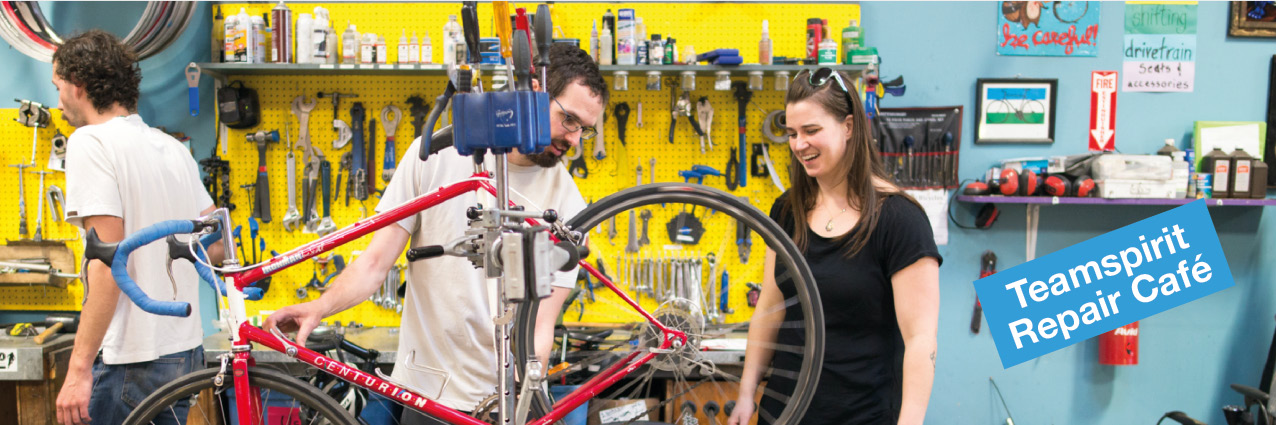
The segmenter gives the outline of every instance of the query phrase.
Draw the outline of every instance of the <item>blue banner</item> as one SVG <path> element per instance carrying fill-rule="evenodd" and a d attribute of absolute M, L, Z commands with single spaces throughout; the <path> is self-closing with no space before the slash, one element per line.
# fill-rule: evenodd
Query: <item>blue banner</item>
<path fill-rule="evenodd" d="M 975 285 L 989 329 L 1005 369 L 1230 287 L 1235 284 L 1203 199 L 1193 202 L 977 281 Z"/>
<path fill-rule="evenodd" d="M 1072 56 L 1097 57 L 1100 2 L 1059 2 L 1003 1 L 997 3 L 998 10 L 997 33 L 997 54 L 1002 55 L 1035 56 Z"/>

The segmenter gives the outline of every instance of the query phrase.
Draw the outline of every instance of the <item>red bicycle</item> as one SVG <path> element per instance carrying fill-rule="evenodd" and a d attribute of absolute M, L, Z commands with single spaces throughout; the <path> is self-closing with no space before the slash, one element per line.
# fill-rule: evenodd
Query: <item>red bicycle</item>
<path fill-rule="evenodd" d="M 194 372 L 168 384 L 138 404 L 126 424 L 179 423 L 196 414 L 209 423 L 277 424 L 268 405 L 284 404 L 284 424 L 357 424 L 356 419 L 323 392 L 290 375 L 254 364 L 253 344 L 288 355 L 303 364 L 451 424 L 481 425 L 490 418 L 476 418 L 435 402 L 430 396 L 379 373 L 370 374 L 301 346 L 275 330 L 267 331 L 248 323 L 244 301 L 261 295 L 253 283 L 464 193 L 477 191 L 496 197 L 494 206 L 470 206 L 467 236 L 444 245 L 409 248 L 406 255 L 411 262 L 444 255 L 464 256 L 499 280 L 498 291 L 503 308 L 494 319 L 498 341 L 511 341 L 497 354 L 500 381 L 486 410 L 496 412 L 496 424 L 541 425 L 557 422 L 592 398 L 648 397 L 662 400 L 649 413 L 677 399 L 697 400 L 697 387 L 710 382 L 740 382 L 738 366 L 720 366 L 704 346 L 749 328 L 749 316 L 735 321 L 714 311 L 727 306 L 705 298 L 700 290 L 653 294 L 665 274 L 635 271 L 626 278 L 630 290 L 652 294 L 639 302 L 588 260 L 586 234 L 603 222 L 636 210 L 696 206 L 721 213 L 705 219 L 704 232 L 746 244 L 755 233 L 767 248 L 762 289 L 780 301 L 777 307 L 755 311 L 752 316 L 776 342 L 763 348 L 765 353 L 797 357 L 802 365 L 794 370 L 770 368 L 766 376 L 777 387 L 793 387 L 792 392 L 763 388 L 762 397 L 774 398 L 786 407 L 777 415 L 761 414 L 763 422 L 795 424 L 806 410 L 817 382 L 823 358 L 823 315 L 812 273 L 786 233 L 747 200 L 701 185 L 670 183 L 637 186 L 598 200 L 563 224 L 554 211 L 535 211 L 535 205 L 520 206 L 509 198 L 504 154 L 515 147 L 525 152 L 542 150 L 549 137 L 536 137 L 535 145 L 475 145 L 458 126 L 457 151 L 476 153 L 476 173 L 470 178 L 438 189 L 258 264 L 240 266 L 230 229 L 235 228 L 225 208 L 198 220 L 161 222 L 128 236 L 116 245 L 103 244 L 92 230 L 87 237 L 86 259 L 98 259 L 110 265 L 121 290 L 143 310 L 160 315 L 187 316 L 191 310 L 186 303 L 152 300 L 127 276 L 128 255 L 137 248 L 166 238 L 171 256 L 191 259 L 202 278 L 215 288 L 232 344 L 231 352 L 219 358 L 219 367 Z M 613 293 L 607 297 L 626 311 L 604 342 L 546 373 L 533 351 L 537 300 L 548 295 L 548 277 L 553 270 L 572 269 L 576 264 Z M 547 94 L 521 91 L 487 94 L 466 88 L 459 93 L 452 121 L 476 126 L 461 106 L 465 96 L 518 95 L 530 105 L 548 104 Z M 434 105 L 425 128 L 432 128 L 449 100 L 469 80 L 464 69 Z M 547 383 L 567 374 L 583 381 L 578 390 L 552 401 Z M 530 65 L 525 32 L 518 30 L 514 39 L 516 69 Z M 225 245 L 226 258 L 219 269 L 210 265 L 204 247 L 219 238 Z M 680 272 L 682 288 L 704 289 L 704 271 Z M 447 127 L 422 145 L 422 160 L 448 136 Z M 481 157 L 488 152 L 496 156 L 494 175 L 482 167 Z M 528 113 L 547 127 L 546 108 L 527 108 Z M 193 235 L 188 243 L 179 243 L 174 235 Z M 735 394 L 719 394 L 714 399 L 735 400 Z M 633 423 L 638 414 L 618 418 Z M 655 385 L 655 380 L 667 380 L 670 385 Z M 416 368 L 410 361 L 399 367 Z"/>

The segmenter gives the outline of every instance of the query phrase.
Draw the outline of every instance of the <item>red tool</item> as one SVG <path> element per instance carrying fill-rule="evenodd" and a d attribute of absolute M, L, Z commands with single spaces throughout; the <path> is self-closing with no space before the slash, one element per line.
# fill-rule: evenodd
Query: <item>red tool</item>
<path fill-rule="evenodd" d="M 996 273 L 996 255 L 990 250 L 984 253 L 981 258 L 981 266 L 980 279 L 984 278 Z M 977 296 L 970 327 L 973 334 L 978 334 L 981 327 L 982 308 Z"/>

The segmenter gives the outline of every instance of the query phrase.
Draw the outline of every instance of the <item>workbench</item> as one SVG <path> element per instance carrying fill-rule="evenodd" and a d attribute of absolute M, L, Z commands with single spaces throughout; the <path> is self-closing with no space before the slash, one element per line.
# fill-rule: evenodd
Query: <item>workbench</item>
<path fill-rule="evenodd" d="M 16 418 L 16 425 L 43 425 L 56 423 L 55 402 L 64 380 L 74 341 L 74 334 L 61 334 L 48 339 L 42 344 L 36 344 L 32 337 L 12 337 L 0 334 L 0 418 Z"/>

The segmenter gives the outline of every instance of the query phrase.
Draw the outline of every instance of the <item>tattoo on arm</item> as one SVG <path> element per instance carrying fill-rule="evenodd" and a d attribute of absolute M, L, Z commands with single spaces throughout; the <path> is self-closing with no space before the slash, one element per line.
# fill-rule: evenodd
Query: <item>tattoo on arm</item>
<path fill-rule="evenodd" d="M 936 352 L 934 351 L 933 350 L 931 354 L 930 352 L 930 358 L 932 362 L 932 367 L 935 367 L 936 361 Z"/>

